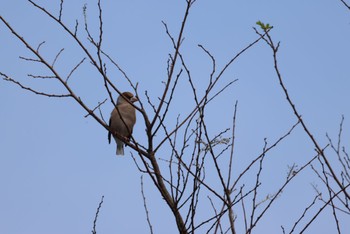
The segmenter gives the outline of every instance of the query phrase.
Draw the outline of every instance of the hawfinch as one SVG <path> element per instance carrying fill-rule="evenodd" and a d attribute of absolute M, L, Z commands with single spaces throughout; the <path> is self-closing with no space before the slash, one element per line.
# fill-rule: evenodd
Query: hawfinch
<path fill-rule="evenodd" d="M 113 136 L 116 142 L 117 146 L 116 155 L 124 155 L 124 142 L 116 137 L 115 135 L 120 135 L 118 136 L 123 137 L 127 140 L 129 140 L 133 130 L 134 125 L 136 121 L 136 117 L 135 108 L 129 103 L 133 103 L 139 100 L 131 93 L 129 92 L 125 92 L 118 97 L 116 106 L 113 110 L 109 122 L 109 126 L 114 136 Z M 109 132 L 108 135 L 109 144 L 111 140 L 111 132 Z M 125 98 L 129 100 L 127 102 Z"/>

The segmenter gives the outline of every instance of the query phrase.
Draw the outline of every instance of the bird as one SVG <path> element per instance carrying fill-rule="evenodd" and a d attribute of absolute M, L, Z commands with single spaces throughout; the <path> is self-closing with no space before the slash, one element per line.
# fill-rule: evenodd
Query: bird
<path fill-rule="evenodd" d="M 136 122 L 136 114 L 135 107 L 131 103 L 138 101 L 138 98 L 134 96 L 131 92 L 124 92 L 118 97 L 116 105 L 111 114 L 109 122 L 110 131 L 108 133 L 108 138 L 109 144 L 111 141 L 111 137 L 112 133 L 117 145 L 116 155 L 124 155 L 124 142 L 120 139 L 117 138 L 117 134 L 118 135 L 125 138 L 125 140 L 129 140 L 133 131 L 133 128 Z"/>

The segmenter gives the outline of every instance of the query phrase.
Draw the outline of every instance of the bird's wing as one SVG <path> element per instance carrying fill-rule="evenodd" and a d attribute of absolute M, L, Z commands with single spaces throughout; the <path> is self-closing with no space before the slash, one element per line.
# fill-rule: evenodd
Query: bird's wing
<path fill-rule="evenodd" d="M 110 145 L 111 139 L 111 133 L 112 132 L 108 131 L 108 141 Z M 109 120 L 109 127 L 111 127 L 111 117 Z"/>

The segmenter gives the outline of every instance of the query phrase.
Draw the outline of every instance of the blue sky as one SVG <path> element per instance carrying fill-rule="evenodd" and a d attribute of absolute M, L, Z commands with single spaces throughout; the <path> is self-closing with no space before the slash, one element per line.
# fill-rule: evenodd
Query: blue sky
<path fill-rule="evenodd" d="M 20 89 L 9 82 L 0 81 L 0 104 L 2 111 L 0 117 L 0 225 L 2 232 L 7 234 L 90 233 L 95 212 L 102 195 L 106 197 L 98 221 L 98 233 L 148 233 L 140 190 L 140 174 L 129 154 L 130 148 L 125 149 L 127 156 L 116 158 L 114 144 L 108 145 L 106 130 L 102 128 L 91 118 L 83 118 L 86 114 L 72 99 L 57 99 L 38 96 Z M 215 56 L 218 68 L 222 68 L 239 51 L 258 37 L 252 28 L 259 19 L 274 26 L 271 34 L 274 39 L 281 42 L 278 58 L 281 72 L 291 96 L 311 131 L 322 146 L 327 144 L 326 133 L 336 138 L 341 115 L 345 116 L 343 139 L 344 145 L 349 147 L 350 89 L 350 12 L 338 0 L 282 1 L 261 1 L 197 0 L 190 13 L 184 36 L 182 52 L 191 70 L 199 92 L 203 92 L 210 73 L 210 60 L 197 45 L 201 44 Z M 285 99 L 273 69 L 272 52 L 265 43 L 260 42 L 240 57 L 227 71 L 220 82 L 217 90 L 234 79 L 239 79 L 209 106 L 206 115 L 212 134 L 231 126 L 234 103 L 238 101 L 236 148 L 236 174 L 261 152 L 265 137 L 272 143 L 287 131 L 296 121 Z M 169 0 L 159 1 L 101 1 L 104 8 L 104 49 L 117 60 L 134 82 L 139 82 L 141 98 L 146 90 L 154 101 L 161 95 L 166 73 L 168 53 L 172 53 L 172 46 L 160 21 L 165 21 L 174 37 L 178 31 L 185 7 L 184 1 Z M 47 41 L 40 50 L 51 62 L 60 48 L 66 48 L 56 66 L 66 76 L 83 55 L 58 26 L 26 1 L 14 0 L 0 2 L 0 14 L 27 40 L 35 47 L 42 41 Z M 311 170 L 307 170 L 285 191 L 256 229 L 256 233 L 281 233 L 280 225 L 290 228 L 315 195 L 312 184 L 323 186 Z M 273 151 L 267 160 L 263 177 L 265 181 L 261 195 L 274 191 L 285 178 L 288 165 L 304 163 L 315 154 L 314 147 L 299 126 L 289 138 Z M 45 70 L 36 64 L 21 60 L 19 56 L 30 57 L 30 52 L 0 23 L 0 70 L 27 85 L 48 92 L 63 92 L 58 83 L 27 78 L 27 74 L 45 74 Z M 87 61 L 69 81 L 79 96 L 92 107 L 107 97 L 102 81 Z M 145 177 L 145 189 L 155 233 L 176 233 L 173 217 L 150 180 Z M 86 2 L 92 32 L 96 33 L 96 14 L 95 1 L 90 0 L 65 2 L 63 21 L 72 29 L 77 18 L 81 27 L 83 18 L 82 9 Z M 171 116 L 182 114 L 194 107 L 185 77 L 180 82 Z M 306 233 L 332 233 L 336 228 L 329 208 Z M 139 114 L 133 135 L 142 143 L 146 142 L 143 122 Z M 108 72 L 121 90 L 131 90 L 116 70 L 111 68 Z M 57 15 L 60 1 L 35 1 Z M 350 230 L 349 222 L 344 222 L 348 216 L 339 216 L 344 233 Z M 113 104 L 108 102 L 101 108 L 107 120 Z M 254 173 L 246 177 L 244 183 L 249 184 L 255 178 Z M 81 28 L 78 34 L 87 46 L 86 36 Z M 166 123 L 174 127 L 176 119 L 169 118 Z M 238 222 L 238 231 L 243 231 L 242 223 Z"/>

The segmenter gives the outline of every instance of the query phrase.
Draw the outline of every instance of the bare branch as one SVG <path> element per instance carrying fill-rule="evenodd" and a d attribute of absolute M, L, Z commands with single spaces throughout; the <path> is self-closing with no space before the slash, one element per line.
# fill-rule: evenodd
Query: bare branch
<path fill-rule="evenodd" d="M 348 185 L 347 185 L 341 189 L 331 197 L 330 198 L 319 210 L 313 217 L 305 226 L 300 233 L 301 234 L 305 231 L 323 210 L 333 199 L 339 195 L 339 194 L 344 192 L 343 190 L 347 189 L 350 185 L 349 183 Z"/>
<path fill-rule="evenodd" d="M 94 39 L 90 33 L 89 28 L 88 30 L 87 14 L 87 3 L 85 3 L 83 7 L 84 23 L 85 32 L 86 32 L 88 36 L 88 40 L 94 45 L 97 46 L 97 44 L 94 40 Z"/>
<path fill-rule="evenodd" d="M 59 16 L 58 20 L 61 21 L 62 19 L 62 18 L 63 4 L 64 0 L 61 0 L 60 5 Z"/>
<path fill-rule="evenodd" d="M 29 58 L 21 56 L 18 57 L 21 59 L 27 61 L 36 62 L 40 62 L 38 63 L 42 62 L 38 59 Z"/>
<path fill-rule="evenodd" d="M 198 107 L 200 107 L 206 100 L 207 102 L 209 92 L 210 92 L 215 85 L 222 76 L 228 67 L 240 56 L 246 51 L 261 40 L 264 36 L 265 34 L 261 35 L 260 34 L 258 38 L 240 51 L 229 61 L 219 73 L 215 79 L 207 89 L 206 94 L 200 100 L 195 98 L 196 104 L 194 108 L 191 113 L 190 112 L 179 125 L 179 127 L 181 127 L 191 118 L 198 112 Z M 158 145 L 155 150 L 156 152 L 160 146 L 168 139 L 164 138 Z M 232 81 L 228 84 L 220 91 L 217 93 L 220 93 L 229 86 L 237 80 L 233 80 L 235 81 Z M 189 79 L 191 86 L 193 90 L 194 94 L 196 94 L 196 92 L 193 84 L 191 80 L 192 79 Z M 173 131 L 169 133 L 169 137 L 175 133 L 176 129 L 173 130 Z M 181 58 L 182 57 L 179 51 L 175 54 Z M 213 100 L 213 96 L 209 101 Z M 165 98 L 161 98 L 162 101 Z M 185 65 L 184 61 L 182 64 Z M 184 66 L 187 72 L 187 70 L 185 66 Z M 155 112 L 158 114 L 160 113 Z M 169 72 L 170 73 L 171 69 Z"/>
<path fill-rule="evenodd" d="M 147 222 L 150 229 L 150 233 L 153 234 L 153 229 L 152 225 L 150 221 L 149 213 L 147 205 L 146 197 L 145 196 L 144 191 L 143 176 L 141 176 L 141 192 L 143 200 L 144 207 L 146 215 Z"/>
<path fill-rule="evenodd" d="M 47 76 L 39 75 L 28 74 L 27 76 L 35 79 L 51 79 L 58 78 L 56 76 L 52 76 L 48 75 Z"/>
<path fill-rule="evenodd" d="M 77 35 L 78 28 L 79 24 L 78 20 L 76 20 L 75 29 L 74 30 L 73 37 L 76 37 Z"/>
<path fill-rule="evenodd" d="M 217 233 L 218 228 L 219 229 L 221 234 L 222 232 L 223 234 L 222 226 L 220 220 L 221 216 L 219 216 L 214 204 L 213 203 L 212 199 L 209 196 L 208 198 L 213 209 L 215 214 L 216 219 L 217 217 L 216 224 L 217 222 L 216 228 L 214 232 L 215 233 Z M 221 212 L 222 214 L 222 211 Z"/>
<path fill-rule="evenodd" d="M 43 96 L 59 98 L 66 97 L 71 97 L 71 94 L 52 94 L 39 91 L 33 89 L 29 87 L 23 85 L 19 82 L 15 80 L 0 72 L 0 75 L 4 77 L 3 80 L 11 82 L 17 85 L 22 88 L 22 89 L 27 90 L 35 94 Z"/>
<path fill-rule="evenodd" d="M 96 226 L 98 218 L 99 213 L 102 206 L 103 201 L 104 197 L 103 195 L 101 198 L 101 200 L 96 211 L 95 217 L 93 223 L 93 227 L 92 234 L 97 234 L 96 230 Z"/>
<path fill-rule="evenodd" d="M 59 95 L 57 96 L 68 97 L 72 97 L 83 109 L 89 113 L 91 113 L 91 111 L 87 105 L 75 94 L 71 88 L 63 79 L 53 67 L 40 55 L 38 51 L 33 49 L 31 45 L 21 36 L 11 27 L 9 23 L 0 16 L 0 19 L 16 38 L 23 44 L 27 47 L 29 51 L 31 51 L 46 68 L 56 77 L 64 87 L 69 94 L 67 95 Z M 42 95 L 55 97 L 58 95 L 46 95 L 41 92 L 38 92 L 29 88 L 24 86 L 18 82 L 13 80 L 12 82 L 13 82 L 19 85 L 23 88 L 35 93 Z M 106 129 L 109 130 L 109 127 L 99 118 L 94 114 L 92 112 L 91 116 Z M 62 23 L 55 18 L 43 8 L 35 4 L 32 0 L 27 0 L 32 4 L 48 14 L 48 15 L 53 18 L 57 20 L 56 21 L 62 25 Z M 63 26 L 69 31 L 64 25 Z"/>
<path fill-rule="evenodd" d="M 324 161 L 333 178 L 338 185 L 340 189 L 349 200 L 350 198 L 350 197 L 349 193 L 345 190 L 343 185 L 334 171 L 333 168 L 324 152 L 322 150 L 315 138 L 312 134 L 304 121 L 296 108 L 296 107 L 293 101 L 292 101 L 288 91 L 285 85 L 281 74 L 279 70 L 277 56 L 278 49 L 280 44 L 279 41 L 276 46 L 273 41 L 269 34 L 269 30 L 265 30 L 263 35 L 260 33 L 255 29 L 256 32 L 261 36 L 267 35 L 265 36 L 268 38 L 264 38 L 266 42 L 270 47 L 273 53 L 274 68 L 279 81 L 280 86 L 282 89 L 285 95 L 287 101 L 293 112 L 295 116 L 301 124 L 306 134 L 312 142 L 314 145 L 316 149 L 320 154 Z"/>
<path fill-rule="evenodd" d="M 339 0 L 344 4 L 344 6 L 348 8 L 349 11 L 350 9 L 350 5 L 343 0 Z"/>
<path fill-rule="evenodd" d="M 40 50 L 41 46 L 45 44 L 45 41 L 44 41 L 40 43 L 39 42 L 38 48 L 37 46 L 36 52 L 39 53 L 39 48 Z"/>
<path fill-rule="evenodd" d="M 60 55 L 64 50 L 64 48 L 62 48 L 57 54 L 55 57 L 55 58 L 51 66 L 54 67 L 55 64 L 57 60 Z"/>
<path fill-rule="evenodd" d="M 205 80 L 199 80 L 206 86 L 197 86 L 195 78 L 187 63 L 185 55 L 182 50 L 184 41 L 184 31 L 186 27 L 190 10 L 196 0 L 186 0 L 186 8 L 180 26 L 179 32 L 173 35 L 166 23 L 162 22 L 173 48 L 167 59 L 166 70 L 167 74 L 161 94 L 154 97 L 145 91 L 145 108 L 138 90 L 138 86 L 114 58 L 104 51 L 104 12 L 101 0 L 97 0 L 95 7 L 99 10 L 94 22 L 99 24 L 93 29 L 88 22 L 87 4 L 83 8 L 83 30 L 89 46 L 85 46 L 78 36 L 79 23 L 77 19 L 74 28 L 69 29 L 63 21 L 63 10 L 64 0 L 60 0 L 59 12 L 54 15 L 31 0 L 27 0 L 36 8 L 63 29 L 65 35 L 73 40 L 84 54 L 82 59 L 78 62 L 66 67 L 65 76 L 55 65 L 65 49 L 60 50 L 50 62 L 40 50 L 46 41 L 42 42 L 35 48 L 16 31 L 0 15 L 0 19 L 10 31 L 32 54 L 19 59 L 40 64 L 50 73 L 38 74 L 28 74 L 29 78 L 38 79 L 56 79 L 64 90 L 65 94 L 52 94 L 39 91 L 16 80 L 0 72 L 3 79 L 35 94 L 51 97 L 70 97 L 86 111 L 85 118 L 91 116 L 104 128 L 137 152 L 136 157 L 134 151 L 130 153 L 141 176 L 141 193 L 149 231 L 153 234 L 153 228 L 150 218 L 149 208 L 144 191 L 143 173 L 149 177 L 171 211 L 180 234 L 195 233 L 195 231 L 203 233 L 236 233 L 236 225 L 242 225 L 246 233 L 251 233 L 258 223 L 294 178 L 307 168 L 311 167 L 323 183 L 328 193 L 325 201 L 318 191 L 311 204 L 304 209 L 302 214 L 292 228 L 292 232 L 303 223 L 305 218 L 318 199 L 326 204 L 307 223 L 302 232 L 313 222 L 326 205 L 331 208 L 338 232 L 340 233 L 340 211 L 348 214 L 350 198 L 346 190 L 349 185 L 350 157 L 341 143 L 344 117 L 341 122 L 337 142 L 333 142 L 327 134 L 329 143 L 342 167 L 342 172 L 334 171 L 324 151 L 326 147 L 321 148 L 305 124 L 291 99 L 278 68 L 277 55 L 280 44 L 273 41 L 269 33 L 272 27 L 266 26 L 261 33 L 254 29 L 259 37 L 233 55 L 219 67 L 213 53 L 202 45 L 197 45 L 203 53 L 203 57 L 208 58 L 210 69 Z M 262 151 L 242 171 L 236 171 L 235 155 L 236 121 L 238 101 L 234 106 L 231 128 L 223 128 L 212 135 L 207 116 L 208 106 L 238 79 L 231 79 L 222 84 L 222 80 L 237 59 L 262 39 L 272 50 L 274 66 L 282 90 L 297 119 L 297 123 L 287 129 L 285 133 L 269 145 L 265 139 Z M 266 196 L 261 196 L 263 181 L 263 170 L 269 153 L 290 135 L 300 123 L 317 151 L 317 155 L 299 167 L 297 162 L 288 167 L 287 177 L 273 193 L 267 192 Z M 145 126 L 145 146 L 132 136 L 127 139 L 117 132 L 112 132 L 105 120 L 101 106 L 109 99 L 115 107 L 115 94 L 123 95 L 114 81 L 108 77 L 110 66 L 128 82 L 140 104 L 129 103 L 142 115 Z M 106 98 L 101 102 L 97 100 L 91 109 L 72 89 L 70 79 L 87 59 L 97 71 L 104 84 Z M 185 75 L 185 81 L 192 92 L 193 102 L 190 111 L 177 116 L 170 116 L 179 86 Z M 96 234 L 96 225 L 104 197 L 103 195 L 95 215 L 92 233 Z M 246 190 L 246 182 L 241 179 L 252 173 L 256 180 L 249 181 Z M 203 217 L 200 209 L 210 206 L 214 209 Z M 313 167 L 315 159 L 319 159 L 320 171 Z M 151 109 L 152 118 L 148 117 L 146 110 Z M 244 212 L 235 212 L 238 206 Z M 333 189 L 334 180 L 337 184 L 337 189 Z M 175 122 L 175 118 L 177 123 L 167 124 L 168 120 Z M 164 145 L 169 147 L 162 151 Z M 347 6 L 344 0 L 340 0 Z M 281 226 L 284 234 L 285 229 Z"/>
<path fill-rule="evenodd" d="M 291 230 L 290 233 L 293 233 L 296 227 L 301 221 L 303 219 L 310 208 L 313 207 L 316 202 L 316 201 L 320 196 L 321 195 L 316 195 L 310 205 L 306 207 L 299 219 L 296 221 Z"/>
<path fill-rule="evenodd" d="M 175 50 L 170 68 L 168 78 L 165 89 L 164 89 L 162 97 L 154 117 L 150 124 L 150 126 L 151 130 L 157 120 L 157 116 L 159 116 L 161 110 L 168 92 L 171 80 L 172 80 L 174 71 L 178 56 L 179 56 L 179 52 L 183 36 L 183 34 L 187 20 L 188 15 L 193 2 L 188 0 L 186 10 L 183 19 L 178 37 L 175 46 Z"/>
<path fill-rule="evenodd" d="M 274 148 L 282 141 L 288 136 L 290 135 L 295 128 L 299 123 L 299 121 L 291 127 L 290 130 L 276 141 L 269 147 L 267 147 L 265 152 L 263 152 L 248 165 L 245 170 L 243 170 L 241 174 L 238 177 L 232 186 L 231 190 L 232 189 L 235 188 L 235 187 L 242 177 L 251 167 L 253 165 L 265 154 L 269 151 Z"/>
<path fill-rule="evenodd" d="M 70 72 L 65 81 L 67 83 L 69 79 L 72 75 L 78 68 L 86 59 L 85 56 Z"/>
<path fill-rule="evenodd" d="M 107 100 L 106 98 L 104 101 L 100 102 L 98 102 L 98 104 L 91 112 L 93 113 L 96 109 L 100 109 L 100 106 L 104 104 Z M 92 114 L 90 113 L 88 113 L 88 114 L 84 116 L 86 118 Z M 103 121 L 107 124 L 105 120 L 103 118 Z M 102 118 L 102 115 L 101 116 Z"/>
<path fill-rule="evenodd" d="M 231 147 L 230 157 L 229 161 L 228 172 L 226 185 L 229 190 L 231 182 L 232 168 L 233 156 L 234 152 L 235 138 L 236 120 L 237 111 L 238 101 L 236 101 L 234 108 L 234 112 L 232 120 L 232 126 Z"/>

